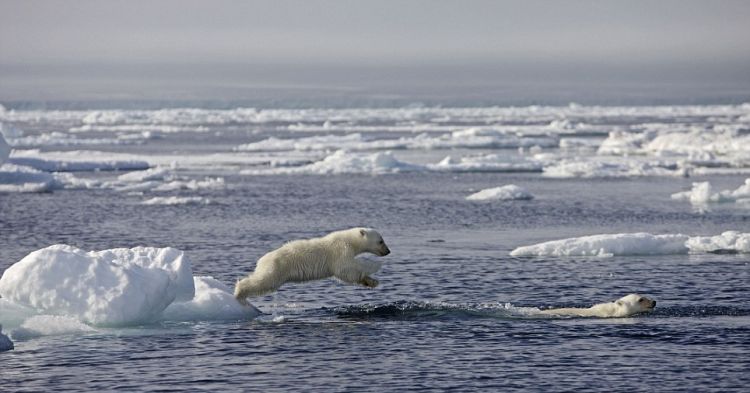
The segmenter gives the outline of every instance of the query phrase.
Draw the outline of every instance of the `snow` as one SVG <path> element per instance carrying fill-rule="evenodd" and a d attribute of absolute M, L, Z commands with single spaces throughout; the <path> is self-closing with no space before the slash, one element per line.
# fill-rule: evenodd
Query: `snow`
<path fill-rule="evenodd" d="M 0 166 L 0 192 L 47 192 L 56 189 L 62 188 L 63 184 L 58 176 L 28 167 L 6 163 Z"/>
<path fill-rule="evenodd" d="M 742 253 L 750 253 L 750 233 L 742 233 L 735 231 L 726 231 L 720 235 L 703 237 L 700 236 L 692 237 L 685 243 L 692 253 L 714 253 L 719 252 Z"/>
<path fill-rule="evenodd" d="M 641 255 L 668 255 L 694 253 L 696 254 L 721 252 L 750 253 L 750 233 L 741 233 L 733 231 L 728 231 L 716 236 L 703 237 L 699 236 L 692 237 L 681 234 L 669 234 L 655 235 L 648 233 L 603 234 L 557 240 L 516 248 L 509 254 L 513 256 L 595 256 L 599 257 Z"/>
<path fill-rule="evenodd" d="M 673 235 L 654 235 L 647 233 L 629 233 L 625 234 L 606 234 L 556 240 L 533 245 L 516 248 L 511 252 L 510 256 L 599 256 L 683 254 L 687 252 L 686 242 L 689 237 L 681 234 Z"/>
<path fill-rule="evenodd" d="M 12 330 L 11 333 L 12 337 L 17 340 L 26 340 L 43 336 L 83 333 L 93 332 L 97 330 L 79 321 L 78 319 L 64 316 L 52 315 L 34 315 L 24 321 L 21 326 Z"/>
<path fill-rule="evenodd" d="M 176 302 L 167 307 L 163 314 L 163 319 L 173 321 L 220 320 L 235 319 L 239 320 L 252 318 L 262 313 L 253 306 L 246 307 L 239 304 L 234 297 L 232 289 L 212 277 L 206 276 L 193 277 L 196 295 L 192 300 L 185 302 Z"/>
<path fill-rule="evenodd" d="M 0 322 L 18 327 L 11 331 L 11 336 L 28 338 L 45 335 L 93 331 L 92 326 L 101 327 L 126 326 L 160 321 L 235 320 L 252 319 L 260 313 L 256 308 L 241 306 L 234 298 L 230 288 L 209 276 L 192 277 L 191 262 L 182 251 L 172 248 L 135 247 L 86 252 L 68 245 L 54 245 L 31 253 L 7 269 L 0 280 Z"/>
<path fill-rule="evenodd" d="M 505 154 L 485 154 L 485 155 L 461 157 L 460 159 L 448 156 L 436 164 L 427 165 L 427 168 L 434 171 L 457 172 L 542 172 L 542 164 L 537 161 L 528 160 L 522 157 L 515 157 Z"/>
<path fill-rule="evenodd" d="M 508 185 L 492 188 L 482 190 L 466 197 L 467 200 L 472 200 L 476 201 L 485 200 L 528 200 L 533 199 L 533 195 L 523 188 L 512 184 Z"/>
<path fill-rule="evenodd" d="M 743 202 L 750 201 L 750 178 L 748 178 L 743 185 L 734 190 L 726 190 L 716 193 L 713 192 L 713 188 L 710 182 L 696 182 L 692 183 L 692 189 L 689 191 L 680 192 L 672 194 L 671 198 L 676 200 L 687 201 L 694 205 L 704 205 L 710 203 Z"/>
<path fill-rule="evenodd" d="M 367 154 L 354 153 L 343 150 L 338 150 L 321 160 L 308 165 L 297 167 L 281 167 L 262 170 L 245 170 L 240 173 L 245 174 L 255 175 L 262 174 L 341 174 L 356 173 L 379 174 L 418 171 L 426 170 L 423 166 L 403 162 L 396 159 L 390 151 Z"/>
<path fill-rule="evenodd" d="M 175 299 L 190 300 L 194 294 L 190 262 L 181 251 L 171 248 L 160 249 L 145 247 L 114 249 L 88 253 L 74 247 L 63 245 L 55 245 L 31 253 L 5 271 L 0 281 L 0 295 L 5 299 L 35 308 L 43 313 L 75 317 L 84 322 L 99 325 L 125 325 L 153 320 Z"/>
<path fill-rule="evenodd" d="M 140 204 L 147 205 L 191 205 L 210 204 L 210 200 L 206 198 L 200 197 L 185 197 L 173 196 L 171 197 L 155 197 L 145 200 Z"/>
<path fill-rule="evenodd" d="M 678 176 L 684 174 L 668 162 L 652 161 L 624 160 L 610 159 L 612 160 L 592 159 L 585 159 L 577 158 L 575 159 L 563 159 L 544 166 L 543 171 L 543 176 L 553 178 L 586 178 L 652 176 Z"/>
<path fill-rule="evenodd" d="M 9 159 L 10 163 L 31 167 L 39 170 L 48 172 L 75 171 L 101 171 L 124 170 L 141 170 L 150 168 L 148 162 L 137 160 L 118 160 L 103 156 L 97 157 L 90 152 L 82 151 L 65 152 L 66 159 L 48 159 L 35 156 L 40 154 L 39 150 L 32 149 L 30 150 L 15 150 Z"/>

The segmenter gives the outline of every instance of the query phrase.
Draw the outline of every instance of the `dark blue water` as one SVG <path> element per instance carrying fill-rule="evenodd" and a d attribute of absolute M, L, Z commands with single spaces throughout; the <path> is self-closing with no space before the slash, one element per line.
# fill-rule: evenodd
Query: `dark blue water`
<path fill-rule="evenodd" d="M 716 235 L 725 230 L 750 231 L 750 209 L 738 204 L 719 205 L 704 213 L 669 198 L 671 193 L 690 188 L 690 182 L 705 179 L 647 178 L 620 180 L 551 180 L 536 174 L 423 174 L 227 177 L 227 189 L 193 191 L 188 194 L 209 197 L 215 204 L 182 206 L 142 206 L 142 198 L 103 190 L 65 190 L 42 194 L 0 194 L 0 271 L 32 251 L 60 242 L 91 250 L 141 245 L 178 247 L 190 255 L 195 275 L 209 274 L 229 284 L 252 269 L 257 258 L 288 240 L 321 235 L 333 230 L 362 225 L 379 229 L 392 251 L 377 276 L 381 286 L 372 290 L 340 284 L 334 280 L 286 285 L 278 292 L 252 302 L 267 314 L 253 321 L 167 323 L 16 341 L 16 350 L 0 354 L 0 391 L 130 390 L 135 391 L 394 391 L 411 390 L 580 391 L 747 391 L 750 380 L 750 257 L 746 255 L 686 255 L 597 258 L 513 258 L 508 255 L 513 248 L 551 239 L 602 233 L 640 232 Z M 654 313 L 623 319 L 543 318 L 525 315 L 522 307 L 583 306 L 613 300 L 633 291 L 658 300 Z M 525 187 L 536 196 L 535 200 L 477 203 L 463 200 L 470 190 L 512 183 Z M 735 188 L 745 178 L 728 176 L 709 179 L 718 189 Z"/>

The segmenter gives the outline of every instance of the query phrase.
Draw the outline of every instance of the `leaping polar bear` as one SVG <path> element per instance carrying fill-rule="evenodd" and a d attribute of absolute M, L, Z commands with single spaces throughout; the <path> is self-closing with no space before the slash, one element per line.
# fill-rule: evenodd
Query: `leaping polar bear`
<path fill-rule="evenodd" d="M 264 255 L 258 261 L 254 272 L 237 282 L 234 293 L 235 298 L 243 305 L 248 305 L 247 297 L 256 297 L 276 290 L 286 282 L 301 282 L 334 277 L 344 282 L 361 285 L 372 288 L 378 286 L 378 281 L 370 276 L 380 269 L 382 263 L 358 260 L 355 256 L 366 252 L 381 256 L 389 255 L 390 251 L 379 232 L 369 228 L 353 228 L 331 233 L 323 237 L 289 242 L 281 247 Z"/>

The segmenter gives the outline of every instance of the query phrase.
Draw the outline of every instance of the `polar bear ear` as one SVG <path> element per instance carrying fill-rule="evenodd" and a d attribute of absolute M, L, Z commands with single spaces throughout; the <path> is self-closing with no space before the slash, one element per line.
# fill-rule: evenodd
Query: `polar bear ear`
<path fill-rule="evenodd" d="M 364 237 L 366 236 L 366 231 L 364 229 L 360 229 L 360 234 L 363 238 Z"/>

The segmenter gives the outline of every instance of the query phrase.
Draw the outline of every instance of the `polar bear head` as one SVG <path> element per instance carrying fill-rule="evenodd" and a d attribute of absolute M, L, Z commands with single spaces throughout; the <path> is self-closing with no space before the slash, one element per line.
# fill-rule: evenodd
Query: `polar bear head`
<path fill-rule="evenodd" d="M 389 254 L 390 250 L 379 233 L 373 229 L 369 228 L 355 228 L 357 237 L 359 238 L 359 247 L 362 252 L 369 252 L 379 256 L 384 256 Z"/>
<path fill-rule="evenodd" d="M 643 312 L 651 311 L 656 306 L 656 301 L 650 298 L 636 294 L 629 294 L 615 301 L 614 303 L 617 309 L 616 314 L 621 315 L 631 315 Z"/>

